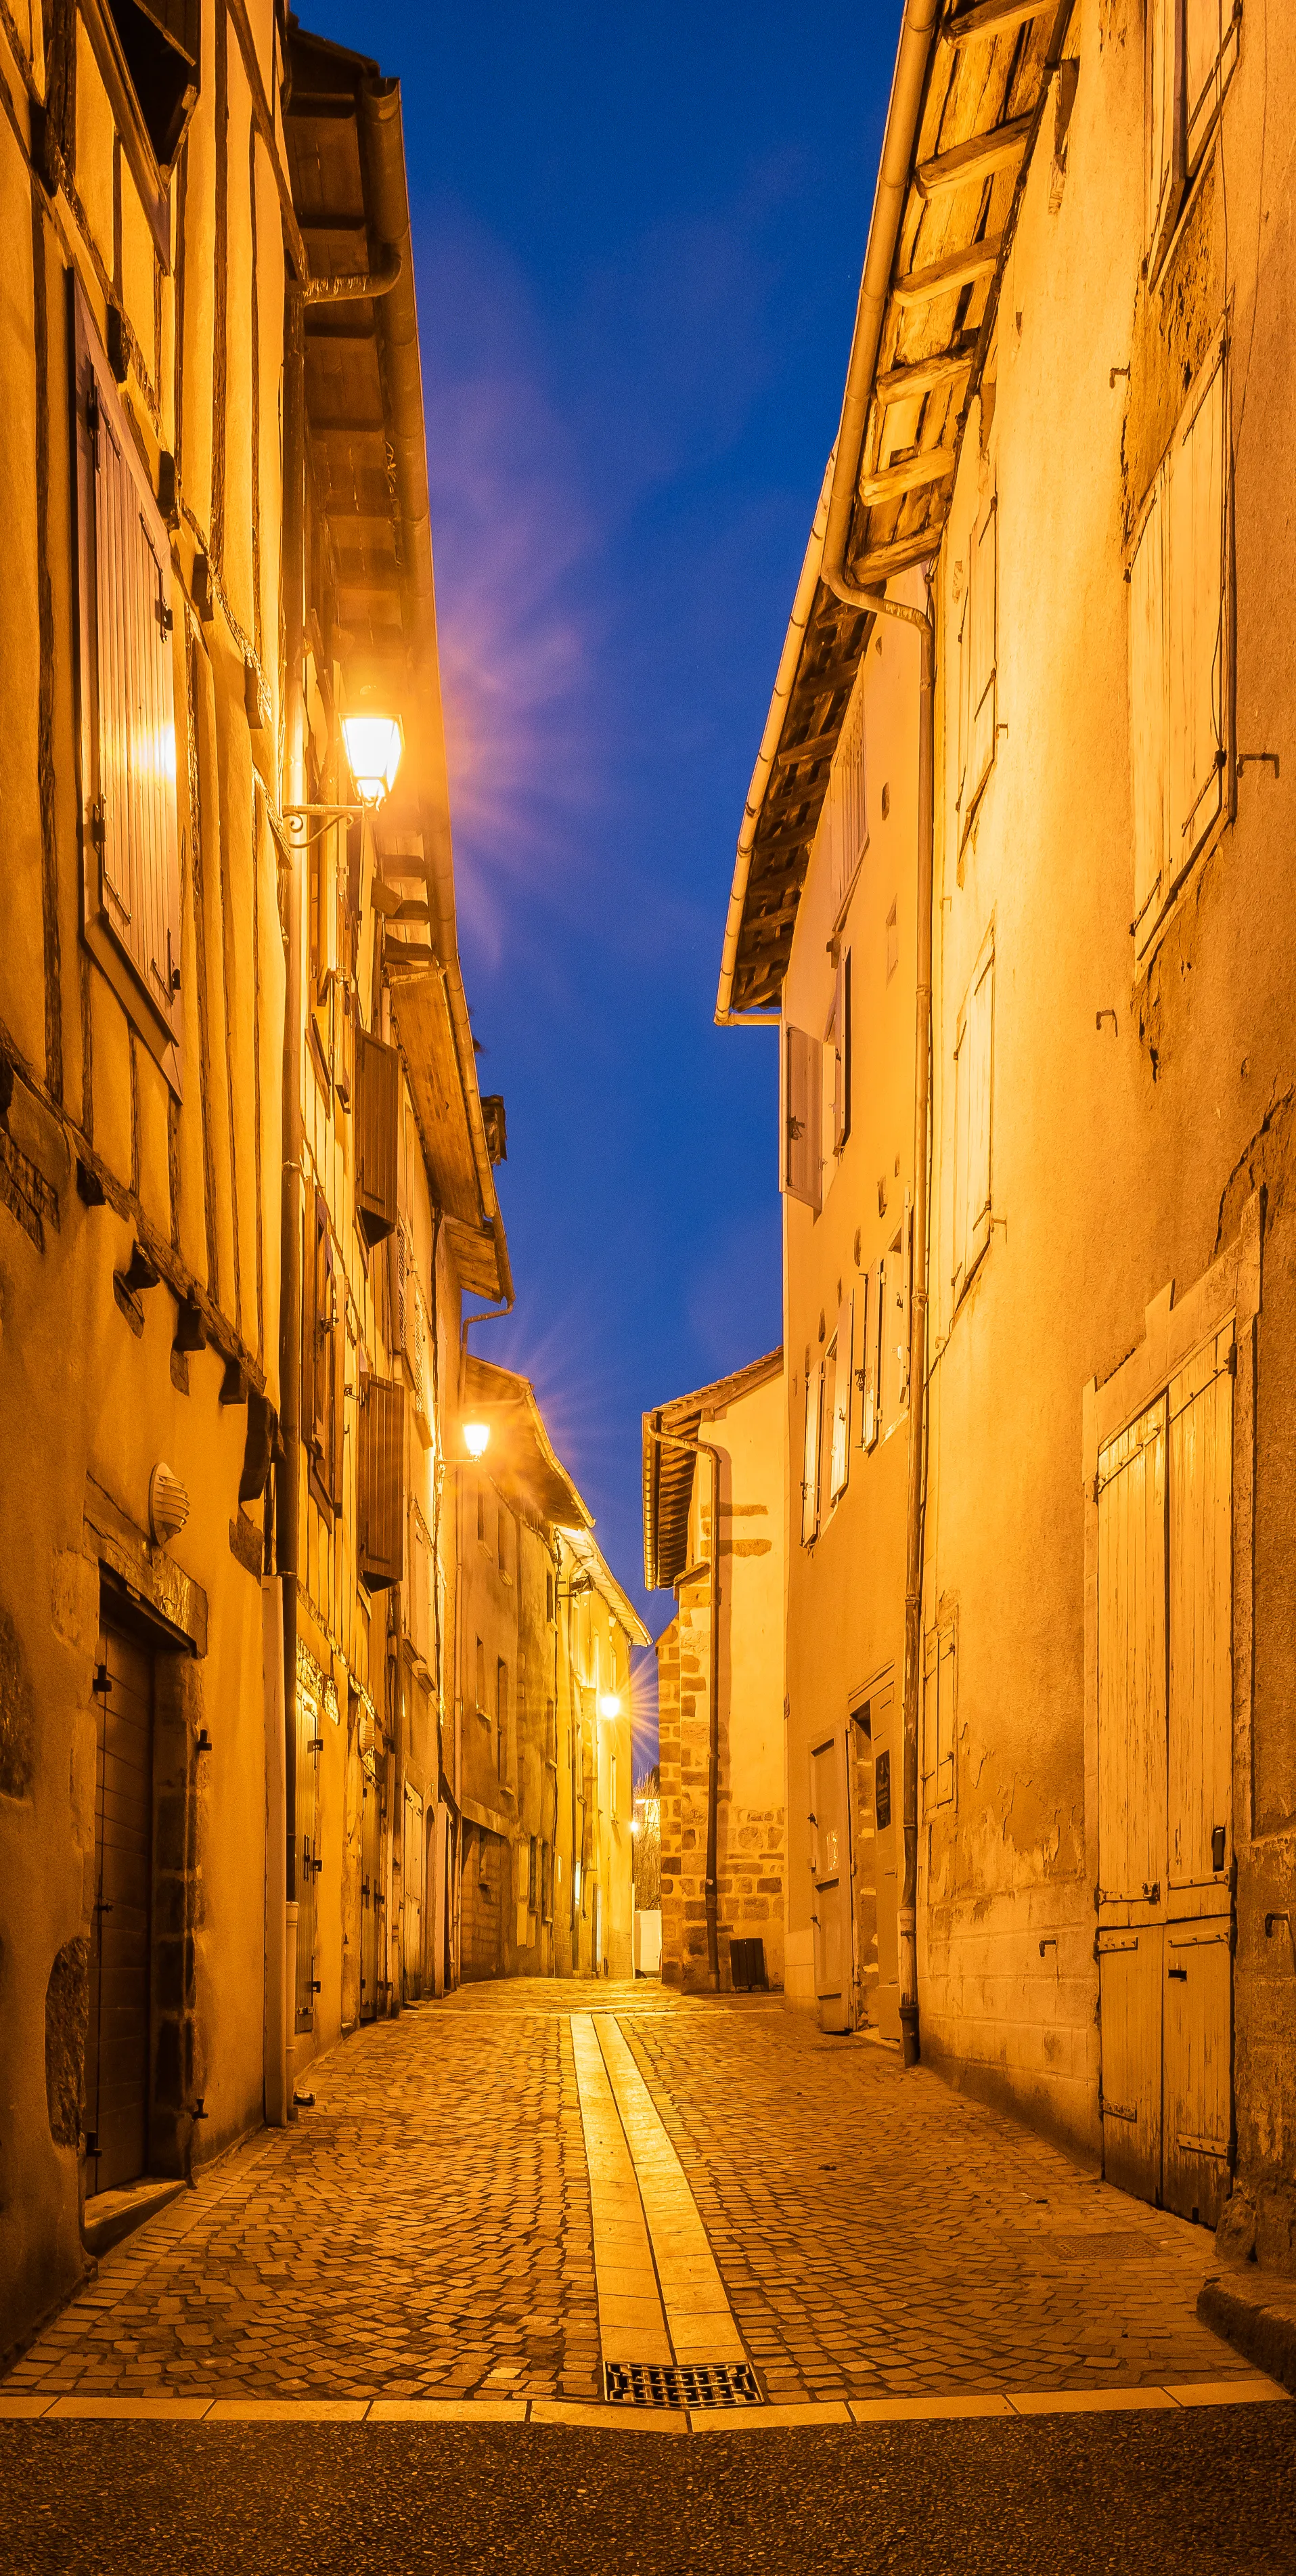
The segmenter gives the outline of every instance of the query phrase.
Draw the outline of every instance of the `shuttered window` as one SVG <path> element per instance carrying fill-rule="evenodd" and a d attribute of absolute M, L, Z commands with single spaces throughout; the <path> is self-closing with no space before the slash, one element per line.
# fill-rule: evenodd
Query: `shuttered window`
<path fill-rule="evenodd" d="M 508 1716 L 509 1706 L 508 1673 L 506 1663 L 501 1658 L 497 1661 L 496 1684 L 496 1744 L 498 1777 L 501 1784 L 506 1784 L 509 1772 L 508 1749 Z"/>
<path fill-rule="evenodd" d="M 809 1544 L 815 1537 L 818 1524 L 818 1472 L 822 1391 L 822 1369 L 816 1365 L 806 1375 L 803 1457 L 802 1510 L 802 1544 Z"/>
<path fill-rule="evenodd" d="M 86 927 L 101 926 L 127 967 L 126 994 L 144 1004 L 138 1022 L 178 1093 L 181 1022 L 181 935 L 173 698 L 173 613 L 169 538 L 84 297 L 78 283 L 74 286 L 82 828 Z"/>
<path fill-rule="evenodd" d="M 388 1588 L 402 1580 L 403 1566 L 405 1389 L 400 1381 L 368 1378 L 359 1412 L 359 1565 L 361 1578 L 370 1591 Z"/>
<path fill-rule="evenodd" d="M 307 1266 L 308 1295 L 303 1299 L 303 1420 L 317 1496 L 336 1512 L 342 1505 L 346 1340 L 346 1290 L 324 1196 L 316 1189 L 306 1217 L 312 1253 Z"/>
<path fill-rule="evenodd" d="M 1130 569 L 1130 735 L 1134 846 L 1134 932 L 1136 964 L 1146 959 L 1181 880 L 1230 807 L 1232 715 L 1228 559 L 1228 440 L 1227 371 L 1222 341 L 1198 381 L 1152 489 Z"/>
<path fill-rule="evenodd" d="M 356 1214 L 366 1240 L 372 1246 L 391 1234 L 398 1222 L 399 1060 L 397 1050 L 357 1026 L 355 1082 Z"/>
<path fill-rule="evenodd" d="M 992 498 L 984 518 L 970 539 L 968 590 L 960 632 L 959 780 L 960 840 L 965 836 L 994 760 L 997 735 L 997 501 Z"/>
<path fill-rule="evenodd" d="M 819 827 L 826 845 L 830 875 L 833 918 L 839 918 L 868 844 L 865 756 L 865 715 L 863 689 L 857 686 L 837 743 Z"/>
<path fill-rule="evenodd" d="M 822 1150 L 821 1139 L 822 1043 L 809 1034 L 788 1024 L 783 1031 L 782 1132 L 781 1189 L 818 1211 L 822 1202 Z"/>
<path fill-rule="evenodd" d="M 923 1782 L 925 1811 L 953 1803 L 955 1790 L 956 1699 L 956 1627 L 952 1622 L 927 1638 L 924 1659 L 923 1718 Z"/>
<path fill-rule="evenodd" d="M 1216 123 L 1225 89 L 1238 57 L 1241 13 L 1232 0 L 1148 0 L 1145 45 L 1145 107 L 1147 235 L 1150 275 L 1155 276 L 1173 236 L 1188 185 L 1200 165 Z"/>
<path fill-rule="evenodd" d="M 833 1010 L 824 1053 L 824 1095 L 826 1124 L 831 1138 L 833 1157 L 839 1157 L 849 1137 L 851 1112 L 852 1039 L 851 1018 L 851 953 L 848 949 L 841 955 L 836 971 Z M 832 1170 L 830 1166 L 824 1185 L 824 1195 L 831 1182 Z"/>
<path fill-rule="evenodd" d="M 856 1301 L 856 1382 L 860 1397 L 859 1420 L 860 1445 L 867 1451 L 875 1447 L 879 1433 L 879 1345 L 881 1305 L 880 1272 L 874 1270 L 863 1273 Z"/>
<path fill-rule="evenodd" d="M 846 1486 L 849 1470 L 851 1395 L 853 1380 L 853 1298 L 848 1292 L 839 1305 L 837 1330 L 833 1347 L 835 1360 L 831 1417 L 830 1497 L 835 1502 Z"/>
<path fill-rule="evenodd" d="M 955 1063 L 955 1097 L 954 1236 L 953 1287 L 955 1302 L 962 1296 L 989 1241 L 991 1212 L 994 988 L 994 951 L 992 934 L 984 947 L 958 1023 Z"/>
<path fill-rule="evenodd" d="M 910 1354 L 910 1267 L 911 1221 L 907 1206 L 904 1226 L 881 1264 L 881 1341 L 880 1412 L 884 1426 L 889 1432 L 908 1407 Z"/>
<path fill-rule="evenodd" d="M 417 1502 L 411 1500 L 409 1519 L 409 1561 L 406 1588 L 406 1632 L 415 1657 L 431 1670 L 434 1662 L 435 1636 L 433 1597 L 433 1547 L 431 1533 Z"/>

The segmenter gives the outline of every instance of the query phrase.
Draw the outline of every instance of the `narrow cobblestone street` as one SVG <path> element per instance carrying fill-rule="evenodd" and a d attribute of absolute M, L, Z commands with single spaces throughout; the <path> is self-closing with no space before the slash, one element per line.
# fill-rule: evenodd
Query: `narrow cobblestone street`
<path fill-rule="evenodd" d="M 103 2399 L 598 2402 L 602 2383 L 591 2198 L 572 2040 L 571 1995 L 521 1983 L 473 1989 L 360 2031 L 314 2068 L 315 2103 L 291 2130 L 256 2134 L 101 2262 L 97 2277 L 17 2363 L 0 2403 Z M 738 2329 L 769 2403 L 927 2401 L 977 2394 L 1111 2391 L 1254 2382 L 1249 2366 L 1196 2320 L 1196 2292 L 1216 2260 L 1211 2236 L 1104 2187 L 1049 2145 L 863 2040 L 832 2040 L 779 1998 L 689 2002 L 643 1984 L 588 1990 L 599 2024 L 615 2016 L 690 2185 Z"/>

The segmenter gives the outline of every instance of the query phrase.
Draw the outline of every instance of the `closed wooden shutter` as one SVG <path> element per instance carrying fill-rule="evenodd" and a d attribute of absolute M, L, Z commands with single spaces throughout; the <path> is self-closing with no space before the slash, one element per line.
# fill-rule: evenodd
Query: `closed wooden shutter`
<path fill-rule="evenodd" d="M 1167 520 L 1162 483 L 1158 478 L 1130 572 L 1130 728 L 1134 845 L 1134 932 L 1137 956 L 1143 953 L 1159 918 L 1168 842 L 1167 808 L 1169 735 L 1166 548 Z"/>
<path fill-rule="evenodd" d="M 1145 81 L 1147 238 L 1150 270 L 1154 275 L 1173 229 L 1182 190 L 1185 161 L 1185 137 L 1183 113 L 1183 0 L 1147 0 Z"/>
<path fill-rule="evenodd" d="M 819 1210 L 822 1200 L 822 1153 L 821 1134 L 822 1048 L 820 1041 L 789 1024 L 783 1031 L 783 1073 L 781 1185 L 784 1192 Z"/>
<path fill-rule="evenodd" d="M 955 1068 L 956 1143 L 954 1181 L 954 1295 L 957 1303 L 988 1244 L 991 1215 L 994 992 L 994 952 L 991 940 L 983 950 L 959 1023 Z"/>
<path fill-rule="evenodd" d="M 967 798 L 966 793 L 970 731 L 969 714 L 971 675 L 971 641 L 970 590 L 971 568 L 969 568 L 969 588 L 964 597 L 958 631 L 957 696 L 957 774 L 956 803 L 962 823 L 967 817 Z"/>
<path fill-rule="evenodd" d="M 1142 1901 L 1163 1878 L 1166 1783 L 1166 1411 L 1164 1397 L 1104 1449 L 1099 1463 L 1098 1542 L 1099 1775 L 1098 1804 L 1100 1899 L 1121 1907 Z"/>
<path fill-rule="evenodd" d="M 1225 1890 L 1231 1849 L 1232 1667 L 1231 1660 L 1232 1513 L 1232 1329 L 1204 1351 L 1172 1382 L 1169 1392 L 1170 1503 L 1169 1684 L 1167 1780 L 1169 1885 L 1172 1897 L 1188 1891 L 1196 1900 Z"/>
<path fill-rule="evenodd" d="M 805 1395 L 802 1500 L 802 1544 L 809 1544 L 815 1536 L 818 1524 L 818 1470 L 822 1389 L 822 1369 L 816 1365 L 807 1375 Z"/>
<path fill-rule="evenodd" d="M 398 1223 L 399 1059 L 396 1049 L 357 1026 L 355 1134 L 356 1156 L 356 1213 L 367 1242 L 372 1245 L 390 1235 Z"/>
<path fill-rule="evenodd" d="M 997 503 L 993 498 L 972 548 L 972 570 L 970 600 L 971 642 L 969 701 L 969 751 L 964 816 L 969 819 L 995 758 L 997 709 Z"/>
<path fill-rule="evenodd" d="M 1184 45 L 1184 160 L 1186 177 L 1196 170 L 1217 113 L 1223 90 L 1238 55 L 1241 11 L 1232 0 L 1185 0 Z"/>
<path fill-rule="evenodd" d="M 1222 351 L 1176 441 L 1170 462 L 1169 747 L 1169 892 L 1198 851 L 1223 811 L 1225 789 L 1226 645 L 1223 613 L 1225 589 L 1224 449 L 1225 437 L 1225 370 Z"/>
<path fill-rule="evenodd" d="M 882 1296 L 881 1410 L 888 1429 L 909 1406 L 910 1258 L 911 1226 L 907 1210 L 905 1226 L 881 1265 Z"/>
<path fill-rule="evenodd" d="M 833 911 L 835 917 L 840 913 L 866 849 L 868 838 L 865 784 L 865 714 L 862 688 L 857 688 L 847 714 L 833 759 L 821 825 L 827 836 Z"/>
<path fill-rule="evenodd" d="M 401 1582 L 403 1569 L 404 1424 L 405 1390 L 400 1381 L 369 1378 L 359 1412 L 359 1563 L 361 1577 L 370 1592 Z"/>
<path fill-rule="evenodd" d="M 88 918 L 102 918 L 147 1004 L 172 1086 L 178 1089 L 178 1061 L 173 1048 L 181 1033 L 181 936 L 173 694 L 173 620 L 169 537 L 134 442 L 120 397 L 79 286 L 74 285 L 77 436 L 83 847 Z"/>
<path fill-rule="evenodd" d="M 953 1803 L 955 1789 L 956 1707 L 956 1629 L 951 1625 L 928 1636 L 924 1657 L 923 1735 L 924 1807 L 929 1809 Z"/>
<path fill-rule="evenodd" d="M 853 1298 L 848 1292 L 839 1305 L 835 1350 L 836 1360 L 834 1381 L 830 1488 L 832 1499 L 836 1500 L 846 1485 L 849 1469 L 849 1444 L 853 1374 Z"/>
<path fill-rule="evenodd" d="M 880 1359 L 885 1280 L 885 1264 L 880 1262 L 871 1272 L 866 1273 L 862 1285 L 862 1312 L 858 1329 L 862 1345 L 862 1374 L 861 1439 L 866 1451 L 876 1446 L 881 1426 L 881 1380 Z"/>

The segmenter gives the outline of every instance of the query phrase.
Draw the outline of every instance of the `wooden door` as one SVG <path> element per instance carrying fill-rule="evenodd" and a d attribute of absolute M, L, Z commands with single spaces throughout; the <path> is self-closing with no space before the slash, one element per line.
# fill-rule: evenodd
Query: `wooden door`
<path fill-rule="evenodd" d="M 361 1906 L 360 2019 L 367 2022 L 375 2017 L 378 2003 L 380 1902 L 380 1804 L 377 1780 L 366 1763 L 363 1774 L 361 1837 Z"/>
<path fill-rule="evenodd" d="M 1232 1840 L 1231 1785 L 1232 1762 L 1231 1553 L 1232 1349 L 1230 1332 L 1196 1356 L 1169 1388 L 1170 1504 L 1167 1816 L 1167 1919 L 1164 2006 L 1164 2198 L 1168 2207 L 1213 2227 L 1227 2193 L 1232 2145 Z"/>
<path fill-rule="evenodd" d="M 106 1626 L 98 1638 L 96 1704 L 95 1900 L 92 1927 L 86 2073 L 87 2193 L 98 2193 L 132 2182 L 146 2170 L 148 2151 L 153 1758 L 153 1671 L 151 1653 L 134 1639 Z"/>
<path fill-rule="evenodd" d="M 1100 2097 L 1106 2175 L 1119 2186 L 1150 2200 L 1159 2200 L 1161 2183 L 1161 1995 L 1164 1913 L 1166 1782 L 1166 1403 L 1162 1397 L 1102 1451 L 1099 1462 L 1098 1525 L 1098 1823 L 1099 1833 L 1098 1950 L 1102 2067 Z"/>
<path fill-rule="evenodd" d="M 407 1784 L 405 1789 L 404 1838 L 402 1869 L 404 1920 L 404 1974 L 406 1999 L 419 1999 L 423 1990 L 423 1815 L 421 1797 Z"/>
<path fill-rule="evenodd" d="M 841 2033 L 851 2028 L 851 1983 L 850 1858 L 843 1729 L 824 1740 L 810 1752 L 810 1818 L 812 1833 L 812 1865 L 815 1875 L 813 1924 L 816 1993 L 820 2028 Z"/>
<path fill-rule="evenodd" d="M 319 1987 L 317 1956 L 317 1881 L 320 1870 L 318 1819 L 318 1765 L 322 1749 L 321 1712 L 318 1699 L 299 1683 L 297 1695 L 296 1806 L 297 1961 L 295 2026 L 298 2033 L 314 2031 L 315 1997 Z"/>

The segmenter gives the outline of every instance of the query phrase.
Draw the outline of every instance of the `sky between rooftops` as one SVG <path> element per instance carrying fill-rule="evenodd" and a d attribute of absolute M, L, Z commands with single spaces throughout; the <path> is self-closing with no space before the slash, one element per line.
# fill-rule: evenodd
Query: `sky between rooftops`
<path fill-rule="evenodd" d="M 555 1444 L 596 1515 L 598 1542 L 656 1633 L 671 1614 L 671 1595 L 643 1593 L 639 1470 L 642 1409 L 746 1364 L 781 1333 L 775 1041 L 763 1032 L 715 1030 L 712 1015 L 736 838 L 824 464 L 835 433 L 893 56 L 895 6 L 785 5 L 424 6 L 308 0 L 302 20 L 401 77 L 414 232 L 461 949 L 484 1089 L 506 1096 L 509 1158 L 498 1177 L 518 1296 L 515 1317 L 474 1333 L 473 1346 L 533 1377 Z"/>

